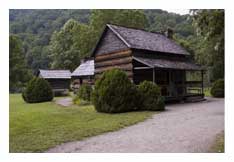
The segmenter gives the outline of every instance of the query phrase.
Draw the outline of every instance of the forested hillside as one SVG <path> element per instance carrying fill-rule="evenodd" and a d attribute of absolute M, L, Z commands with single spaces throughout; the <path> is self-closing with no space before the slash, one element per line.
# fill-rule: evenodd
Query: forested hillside
<path fill-rule="evenodd" d="M 72 18 L 83 23 L 87 23 L 90 15 L 90 11 L 86 10 L 10 10 L 9 21 L 10 19 L 10 33 L 16 34 L 22 41 L 23 46 L 26 59 L 29 66 L 34 72 L 39 68 L 48 68 L 50 62 L 48 56 L 49 54 L 47 46 L 49 45 L 50 39 L 53 32 L 60 29 L 68 20 Z"/>
<path fill-rule="evenodd" d="M 224 46 L 224 30 L 222 25 L 224 25 L 224 10 L 194 10 L 192 15 L 180 15 L 161 10 L 10 10 L 9 21 L 10 19 L 10 35 L 16 37 L 13 40 L 21 46 L 21 51 L 19 52 L 23 54 L 24 61 L 34 74 L 40 68 L 45 69 L 50 68 L 67 69 L 74 70 L 79 64 L 81 59 L 89 55 L 91 51 L 94 47 L 106 23 L 112 23 L 125 26 L 139 28 L 143 28 L 149 31 L 164 31 L 168 28 L 174 29 L 174 39 L 185 47 L 190 52 L 197 62 L 207 66 L 213 66 L 218 57 L 218 72 L 214 78 L 214 79 L 219 78 L 224 76 L 223 70 Z M 210 57 L 209 61 L 207 61 L 207 57 Z M 213 33 L 213 34 L 207 35 L 207 33 Z M 13 68 L 10 67 L 10 73 Z"/>

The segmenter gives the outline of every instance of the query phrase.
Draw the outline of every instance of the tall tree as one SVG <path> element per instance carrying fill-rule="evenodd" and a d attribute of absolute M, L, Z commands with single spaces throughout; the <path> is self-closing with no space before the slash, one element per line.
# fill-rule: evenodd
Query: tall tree
<path fill-rule="evenodd" d="M 22 45 L 20 40 L 17 36 L 11 35 L 10 34 L 9 41 L 9 50 L 10 48 L 9 55 L 9 74 L 9 82 L 10 80 L 9 88 L 10 92 L 16 92 L 21 90 L 21 89 L 27 81 L 31 78 L 31 74 L 26 65 L 25 59 L 24 57 Z"/>
<path fill-rule="evenodd" d="M 197 34 L 203 38 L 200 42 L 199 45 L 200 45 L 200 49 L 197 55 L 196 54 L 196 59 L 200 62 L 202 62 L 211 67 L 211 73 L 212 71 L 211 80 L 215 80 L 219 78 L 224 78 L 224 10 L 218 10 L 214 9 L 216 10 L 192 10 L 193 16 L 193 24 L 196 29 Z"/>
<path fill-rule="evenodd" d="M 148 23 L 148 21 L 146 15 L 145 15 L 143 10 L 125 10 L 113 9 L 110 9 L 106 10 L 92 10 L 90 18 L 90 24 L 93 29 L 98 33 L 100 34 L 100 33 L 103 29 L 107 23 L 109 23 L 126 26 L 127 27 L 132 27 L 139 28 L 143 29 L 147 27 Z"/>
<path fill-rule="evenodd" d="M 69 19 L 59 32 L 54 32 L 52 36 L 49 48 L 50 50 L 50 58 L 52 62 L 51 65 L 52 68 L 63 69 L 68 69 L 73 70 L 76 68 L 80 61 L 80 53 L 78 45 L 77 47 L 77 43 L 75 40 L 77 34 L 78 36 L 79 32 L 79 26 L 78 22 L 72 19 Z"/>

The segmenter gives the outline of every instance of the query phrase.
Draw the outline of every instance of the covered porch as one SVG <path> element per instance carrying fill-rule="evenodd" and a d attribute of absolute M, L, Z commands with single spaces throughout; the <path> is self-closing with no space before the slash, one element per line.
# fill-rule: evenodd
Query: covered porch
<path fill-rule="evenodd" d="M 137 57 L 133 57 L 133 81 L 136 85 L 145 80 L 152 81 L 161 87 L 161 92 L 163 96 L 165 96 L 166 101 L 179 100 L 188 100 L 192 98 L 204 98 L 204 90 L 203 81 L 204 71 L 201 67 L 192 62 L 186 61 L 180 61 L 160 59 L 145 58 Z"/>

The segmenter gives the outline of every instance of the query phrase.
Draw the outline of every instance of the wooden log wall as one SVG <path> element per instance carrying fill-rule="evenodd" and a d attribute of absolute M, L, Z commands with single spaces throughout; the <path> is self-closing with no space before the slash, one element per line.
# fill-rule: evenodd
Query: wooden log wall
<path fill-rule="evenodd" d="M 133 74 L 132 54 L 132 51 L 129 49 L 127 50 L 125 50 L 111 53 L 105 54 L 100 54 L 95 56 L 95 79 L 97 79 L 101 77 L 102 73 L 108 70 L 115 68 L 121 69 L 121 70 L 125 71 L 129 78 L 130 79 L 132 80 Z"/>
<path fill-rule="evenodd" d="M 49 83 L 51 85 L 52 89 L 69 89 L 70 85 L 70 79 L 46 79 Z"/>

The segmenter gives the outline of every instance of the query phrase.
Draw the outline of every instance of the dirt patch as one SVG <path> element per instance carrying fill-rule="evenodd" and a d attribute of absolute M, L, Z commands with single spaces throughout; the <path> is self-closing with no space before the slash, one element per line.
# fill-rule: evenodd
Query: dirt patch
<path fill-rule="evenodd" d="M 71 97 L 68 97 L 64 98 L 58 99 L 54 102 L 57 104 L 61 106 L 67 107 L 72 105 L 73 104 L 72 99 Z"/>

